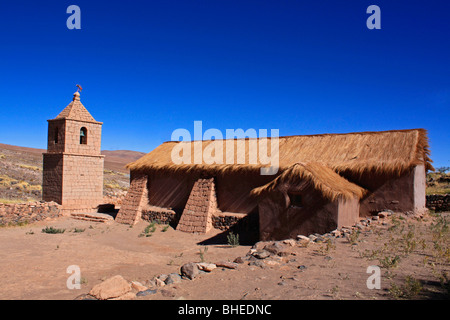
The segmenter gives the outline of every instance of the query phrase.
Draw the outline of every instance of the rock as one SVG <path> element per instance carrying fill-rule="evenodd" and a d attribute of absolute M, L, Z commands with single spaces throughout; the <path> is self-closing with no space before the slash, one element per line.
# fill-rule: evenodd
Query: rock
<path fill-rule="evenodd" d="M 216 269 L 216 265 L 211 263 L 206 263 L 202 262 L 204 263 L 197 263 L 197 267 L 200 268 L 198 269 L 204 271 L 209 272 L 214 271 L 212 270 Z"/>
<path fill-rule="evenodd" d="M 263 259 L 267 258 L 271 255 L 270 252 L 269 252 L 265 250 L 259 250 L 255 252 L 253 252 L 252 256 L 258 259 Z"/>
<path fill-rule="evenodd" d="M 220 261 L 215 263 L 216 266 L 219 267 L 231 269 L 235 269 L 239 266 L 237 265 L 239 264 L 231 262 L 227 261 Z"/>
<path fill-rule="evenodd" d="M 162 274 L 156 277 L 156 278 L 164 282 L 165 282 L 166 278 L 167 280 L 168 275 L 166 274 Z"/>
<path fill-rule="evenodd" d="M 310 239 L 311 238 L 301 235 L 297 235 L 297 240 L 300 241 L 308 241 L 309 243 Z"/>
<path fill-rule="evenodd" d="M 340 231 L 336 229 L 336 230 L 331 231 L 331 235 L 334 237 L 338 238 L 339 237 L 342 235 L 341 231 Z"/>
<path fill-rule="evenodd" d="M 249 266 L 256 266 L 262 268 L 266 267 L 265 266 L 265 263 L 260 260 L 255 260 L 257 261 L 251 261 L 249 264 Z"/>
<path fill-rule="evenodd" d="M 265 250 L 273 254 L 280 256 L 285 256 L 289 255 L 289 252 L 287 251 L 285 246 L 279 242 L 275 242 L 271 244 L 265 246 L 264 249 Z"/>
<path fill-rule="evenodd" d="M 146 282 L 146 286 L 149 287 L 154 287 L 156 286 L 156 282 L 153 278 L 152 280 L 147 280 Z"/>
<path fill-rule="evenodd" d="M 155 283 L 157 287 L 161 287 L 165 286 L 165 282 L 162 280 L 158 278 L 156 278 L 155 281 Z"/>
<path fill-rule="evenodd" d="M 146 289 L 148 290 L 138 292 L 136 295 L 137 296 L 145 296 L 153 294 L 154 294 L 158 291 L 156 289 L 152 290 L 150 289 Z"/>
<path fill-rule="evenodd" d="M 78 296 L 73 300 L 99 300 L 93 296 L 92 296 L 88 294 L 82 294 Z"/>
<path fill-rule="evenodd" d="M 169 274 L 165 281 L 166 286 L 167 285 L 175 283 L 178 283 L 182 281 L 181 276 L 177 273 L 173 273 Z"/>
<path fill-rule="evenodd" d="M 283 240 L 283 243 L 293 247 L 296 245 L 296 241 L 292 239 L 285 239 L 287 240 Z"/>
<path fill-rule="evenodd" d="M 131 291 L 131 286 L 121 275 L 117 275 L 112 277 L 93 287 L 88 294 L 100 300 L 104 300 L 119 297 Z"/>
<path fill-rule="evenodd" d="M 309 235 L 310 242 L 311 241 L 315 241 L 317 238 L 317 236 L 316 236 L 312 234 L 313 235 Z"/>
<path fill-rule="evenodd" d="M 308 268 L 304 265 L 301 265 L 297 267 L 300 271 L 303 271 L 307 269 Z"/>
<path fill-rule="evenodd" d="M 374 216 L 373 215 L 372 220 L 376 220 L 374 221 L 379 220 L 380 217 L 378 216 Z"/>
<path fill-rule="evenodd" d="M 356 224 L 355 227 L 360 230 L 364 229 L 364 226 L 361 224 Z"/>
<path fill-rule="evenodd" d="M 246 258 L 240 257 L 236 257 L 238 258 L 235 258 L 233 262 L 236 263 L 241 264 L 245 262 Z"/>
<path fill-rule="evenodd" d="M 388 212 L 383 211 L 378 213 L 378 217 L 384 219 L 382 218 L 386 218 L 388 216 Z"/>
<path fill-rule="evenodd" d="M 163 289 L 160 291 L 163 296 L 166 297 L 175 297 L 175 293 L 172 291 Z"/>
<path fill-rule="evenodd" d="M 136 298 L 136 294 L 132 292 L 129 292 L 121 296 L 114 298 L 108 299 L 111 300 L 131 300 Z"/>
<path fill-rule="evenodd" d="M 180 270 L 181 275 L 186 278 L 192 280 L 199 274 L 199 270 L 197 264 L 197 263 L 190 262 L 183 265 Z"/>
<path fill-rule="evenodd" d="M 144 291 L 148 289 L 149 288 L 145 287 L 142 283 L 136 281 L 132 281 L 131 284 L 132 289 L 133 289 L 139 292 L 140 291 Z"/>
<path fill-rule="evenodd" d="M 325 237 L 321 236 L 318 236 L 315 240 L 316 243 L 322 243 L 326 241 Z"/>

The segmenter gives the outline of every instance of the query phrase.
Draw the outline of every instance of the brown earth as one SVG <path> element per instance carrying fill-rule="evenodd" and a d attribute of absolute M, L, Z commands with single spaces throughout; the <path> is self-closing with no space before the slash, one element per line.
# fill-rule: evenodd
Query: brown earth
<path fill-rule="evenodd" d="M 398 214 L 375 221 L 358 232 L 354 231 L 350 237 L 331 238 L 329 242 L 304 244 L 298 240 L 292 245 L 281 243 L 288 253 L 282 256 L 273 256 L 259 261 L 255 266 L 247 261 L 238 265 L 237 269 L 218 268 L 209 273 L 203 273 L 194 279 L 157 288 L 156 294 L 134 298 L 140 300 L 181 299 L 212 300 L 237 300 L 242 299 L 263 300 L 382 299 L 448 299 L 449 248 L 448 213 L 437 215 L 426 215 L 421 218 L 412 218 Z M 138 281 L 144 284 L 158 275 L 178 272 L 184 263 L 205 261 L 214 263 L 220 260 L 232 261 L 238 257 L 244 257 L 251 249 L 251 245 L 229 246 L 226 241 L 205 245 L 201 244 L 219 234 L 219 230 L 214 230 L 205 235 L 183 233 L 161 225 L 148 237 L 141 236 L 148 223 L 141 222 L 132 227 L 114 222 L 107 224 L 76 220 L 65 216 L 56 220 L 42 221 L 31 225 L 0 228 L 0 299 L 73 299 L 90 291 L 93 286 L 114 275 L 121 275 L 129 281 Z M 80 266 L 82 283 L 81 289 L 67 289 L 66 282 L 70 274 L 65 272 L 70 265 Z M 366 269 L 373 264 L 381 267 L 381 289 L 368 289 L 366 283 L 369 276 Z M 63 234 L 47 234 L 40 231 L 46 226 L 66 229 Z M 259 249 L 264 245 L 257 243 Z"/>

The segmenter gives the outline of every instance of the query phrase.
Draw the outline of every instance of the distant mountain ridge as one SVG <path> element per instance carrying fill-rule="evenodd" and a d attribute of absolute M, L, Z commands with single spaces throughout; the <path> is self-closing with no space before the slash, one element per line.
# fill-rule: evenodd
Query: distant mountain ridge
<path fill-rule="evenodd" d="M 134 161 L 146 154 L 138 151 L 124 150 L 103 150 L 100 154 L 105 155 L 105 159 L 104 168 L 107 170 L 117 171 L 125 173 L 128 173 L 128 169 L 125 168 L 126 164 Z M 4 149 L 16 152 L 24 153 L 28 153 L 31 157 L 41 158 L 43 153 L 47 151 L 46 149 L 42 149 L 26 147 L 12 145 L 0 143 L 0 149 Z"/>

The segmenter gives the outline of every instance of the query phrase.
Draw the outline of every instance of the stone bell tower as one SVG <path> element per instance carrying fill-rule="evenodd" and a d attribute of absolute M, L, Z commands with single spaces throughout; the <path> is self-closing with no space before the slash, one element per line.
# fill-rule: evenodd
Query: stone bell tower
<path fill-rule="evenodd" d="M 43 153 L 43 201 L 54 201 L 62 205 L 63 214 L 87 212 L 97 212 L 97 206 L 103 203 L 103 176 L 104 158 L 101 154 L 101 135 L 102 123 L 95 120 L 80 101 L 80 92 L 74 92 L 73 101 L 54 119 L 48 120 L 48 140 L 47 153 Z"/>

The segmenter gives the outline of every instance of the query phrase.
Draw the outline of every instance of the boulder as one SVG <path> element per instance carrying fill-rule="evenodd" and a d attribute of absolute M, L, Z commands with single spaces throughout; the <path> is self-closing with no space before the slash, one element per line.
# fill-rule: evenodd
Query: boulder
<path fill-rule="evenodd" d="M 117 275 L 112 277 L 93 287 L 88 294 L 100 300 L 103 300 L 120 297 L 131 291 L 131 286 L 121 275 Z"/>
<path fill-rule="evenodd" d="M 252 256 L 253 256 L 258 259 L 263 259 L 267 258 L 272 254 L 269 251 L 265 250 L 258 250 L 254 252 L 253 251 Z"/>
<path fill-rule="evenodd" d="M 142 283 L 136 281 L 132 281 L 131 284 L 132 289 L 133 289 L 139 292 L 140 291 L 144 291 L 148 289 L 149 288 L 145 287 Z"/>
<path fill-rule="evenodd" d="M 181 276 L 177 273 L 172 273 L 168 275 L 165 281 L 166 286 L 167 285 L 175 283 L 178 283 L 182 281 Z"/>
<path fill-rule="evenodd" d="M 198 269 L 203 271 L 210 272 L 212 271 L 218 267 L 214 264 L 210 263 L 206 263 L 202 262 L 204 263 L 197 263 L 197 267 L 200 268 Z"/>
<path fill-rule="evenodd" d="M 186 278 L 192 280 L 199 274 L 199 270 L 197 264 L 197 263 L 190 262 L 183 265 L 180 270 L 181 275 Z"/>
<path fill-rule="evenodd" d="M 137 296 L 145 296 L 153 294 L 154 294 L 158 291 L 156 289 L 152 290 L 150 289 L 146 289 L 148 290 L 138 292 L 136 295 Z"/>
<path fill-rule="evenodd" d="M 286 248 L 286 246 L 279 242 L 275 242 L 271 244 L 265 246 L 264 249 L 265 250 L 273 254 L 280 256 L 285 256 L 289 255 L 289 253 Z"/>
<path fill-rule="evenodd" d="M 220 261 L 215 263 L 216 266 L 219 267 L 231 269 L 236 269 L 238 266 L 238 264 L 233 262 L 225 261 Z"/>

